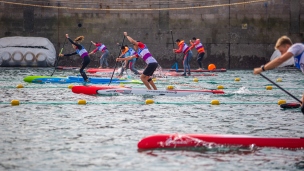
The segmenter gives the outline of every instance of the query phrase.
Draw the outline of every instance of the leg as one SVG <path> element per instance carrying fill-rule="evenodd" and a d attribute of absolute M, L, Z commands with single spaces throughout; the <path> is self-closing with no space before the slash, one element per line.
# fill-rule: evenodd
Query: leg
<path fill-rule="evenodd" d="M 154 83 L 152 79 L 149 77 L 152 76 L 154 72 L 158 66 L 158 63 L 152 63 L 148 64 L 148 65 L 141 76 L 141 79 L 147 88 L 151 90 L 151 85 L 155 91 L 156 89 L 157 91 L 157 88 Z"/>
<path fill-rule="evenodd" d="M 191 73 L 190 69 L 191 70 L 190 66 L 190 62 L 192 58 L 193 55 L 191 50 L 190 50 L 187 55 L 187 64 L 188 72 L 189 76 Z"/>
<path fill-rule="evenodd" d="M 100 67 L 98 68 L 102 68 L 103 64 L 103 59 L 104 61 L 103 56 L 101 56 L 100 59 Z"/>
<path fill-rule="evenodd" d="M 84 73 L 84 69 L 90 62 L 90 58 L 88 57 L 84 57 L 82 64 L 82 67 L 80 69 L 80 73 L 83 78 L 85 82 L 88 82 L 88 78 L 85 72 Z"/>
<path fill-rule="evenodd" d="M 138 75 L 139 73 L 134 67 L 136 60 L 137 59 L 132 59 L 129 64 L 129 66 L 130 70 L 134 72 L 134 74 Z"/>
<path fill-rule="evenodd" d="M 190 51 L 186 54 L 185 54 L 183 63 L 184 65 L 184 74 L 182 75 L 186 75 L 187 70 L 188 70 L 188 74 L 190 74 L 190 64 L 189 66 L 190 57 L 192 57 L 192 52 L 190 56 L 190 53 L 192 51 Z"/>
<path fill-rule="evenodd" d="M 105 53 L 103 55 L 103 59 L 107 69 L 108 67 L 109 69 L 107 59 L 109 55 L 109 51 L 107 50 L 105 50 Z"/>
<path fill-rule="evenodd" d="M 124 71 L 124 66 L 123 68 L 124 63 L 123 62 L 121 69 L 121 70 L 118 76 L 121 77 L 122 76 Z"/>
<path fill-rule="evenodd" d="M 204 53 L 200 53 L 199 55 L 198 53 L 197 62 L 199 66 L 199 69 L 202 69 L 202 55 L 200 55 Z"/>
<path fill-rule="evenodd" d="M 184 73 L 181 75 L 186 76 L 186 68 L 188 67 L 186 65 L 187 61 L 186 63 L 187 55 L 184 55 L 183 61 Z"/>
<path fill-rule="evenodd" d="M 148 83 L 149 76 L 147 76 L 143 74 L 142 73 L 140 77 L 142 81 L 147 88 L 147 89 L 151 90 L 151 88 L 149 82 Z"/>
<path fill-rule="evenodd" d="M 148 79 L 149 84 L 153 87 L 154 90 L 157 90 L 157 88 L 154 83 L 151 77 Z"/>

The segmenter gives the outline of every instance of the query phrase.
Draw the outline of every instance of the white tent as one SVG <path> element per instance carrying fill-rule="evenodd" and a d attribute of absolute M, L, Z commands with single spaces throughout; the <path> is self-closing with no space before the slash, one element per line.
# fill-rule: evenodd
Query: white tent
<path fill-rule="evenodd" d="M 34 66 L 41 67 L 54 66 L 56 59 L 56 51 L 53 44 L 46 38 L 40 37 L 5 37 L 0 39 L 0 66 L 10 67 L 19 66 L 23 66 L 30 67 Z"/>
<path fill-rule="evenodd" d="M 293 66 L 294 66 L 294 57 L 291 58 L 280 65 L 278 67 Z M 270 61 L 271 61 L 280 56 L 281 56 L 281 52 L 279 50 L 275 50 L 272 55 L 270 59 Z"/>

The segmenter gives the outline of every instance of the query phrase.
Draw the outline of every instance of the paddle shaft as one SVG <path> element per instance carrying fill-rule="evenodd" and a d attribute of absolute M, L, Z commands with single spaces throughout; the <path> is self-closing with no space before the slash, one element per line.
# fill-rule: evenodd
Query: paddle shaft
<path fill-rule="evenodd" d="M 174 48 L 174 42 L 172 30 L 170 30 L 172 39 L 173 50 Z M 176 56 L 176 52 L 175 55 L 175 61 L 177 62 Z"/>
<path fill-rule="evenodd" d="M 279 88 L 287 94 L 296 100 L 300 103 L 302 104 L 302 101 L 297 98 L 284 89 L 280 86 L 265 76 L 261 73 L 260 74 L 260 75 L 273 84 Z"/>
<path fill-rule="evenodd" d="M 112 75 L 110 81 L 108 85 L 110 85 L 112 81 L 115 70 L 118 62 L 116 61 Z M 123 37 L 122 46 L 124 44 L 125 36 Z M 119 55 L 118 55 L 119 57 L 121 53 L 121 49 L 119 49 Z"/>
<path fill-rule="evenodd" d="M 55 63 L 53 72 L 52 72 L 51 76 L 53 76 L 54 73 L 58 64 L 59 59 L 57 55 L 57 57 Z M 61 54 L 66 43 L 67 38 L 66 37 L 63 45 L 60 51 L 60 55 Z"/>

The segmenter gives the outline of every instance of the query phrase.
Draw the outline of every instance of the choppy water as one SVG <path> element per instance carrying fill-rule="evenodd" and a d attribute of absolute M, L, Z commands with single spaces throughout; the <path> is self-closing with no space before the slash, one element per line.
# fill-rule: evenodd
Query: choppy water
<path fill-rule="evenodd" d="M 73 94 L 66 84 L 28 84 L 22 81 L 24 77 L 30 75 L 50 75 L 54 69 L 26 68 L 0 68 L 0 135 L 0 170 L 136 170 L 140 171 L 145 170 L 241 170 L 304 170 L 304 150 L 296 150 L 265 148 L 244 149 L 238 148 L 224 148 L 188 150 L 158 150 L 139 152 L 136 145 L 143 137 L 159 133 L 238 134 L 273 137 L 304 137 L 304 115 L 297 109 L 281 110 L 277 104 L 279 99 L 284 99 L 288 102 L 296 102 L 292 98 L 274 86 L 272 91 L 264 88 L 271 83 L 260 76 L 253 75 L 251 70 L 231 71 L 212 77 L 196 77 L 201 81 L 197 83 L 193 82 L 193 77 L 185 78 L 164 78 L 157 81 L 157 87 L 165 87 L 169 85 L 174 85 L 179 88 L 203 88 L 216 89 L 218 85 L 224 85 L 226 94 L 222 95 L 194 95 L 186 97 L 152 97 L 130 96 L 90 96 L 79 94 Z M 277 83 L 300 99 L 303 92 L 303 75 L 297 71 L 268 71 L 264 75 L 275 81 L 279 76 L 284 81 Z M 62 76 L 76 75 L 74 71 L 56 71 L 54 75 Z M 216 106 L 210 105 L 210 100 L 218 99 L 223 104 Z M 143 104 L 147 98 L 152 98 L 157 104 L 147 105 Z M 14 99 L 20 100 L 21 105 L 11 107 L 10 102 Z M 78 99 L 84 99 L 89 103 L 86 105 L 77 105 Z M 17 89 L 17 84 L 23 84 L 25 88 Z M 233 81 L 238 77 L 242 80 L 238 82 Z"/>

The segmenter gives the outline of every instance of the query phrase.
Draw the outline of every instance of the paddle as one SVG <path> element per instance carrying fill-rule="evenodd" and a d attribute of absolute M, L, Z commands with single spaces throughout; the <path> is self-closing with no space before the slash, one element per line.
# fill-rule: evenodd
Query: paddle
<path fill-rule="evenodd" d="M 52 77 L 57 67 L 59 59 L 57 55 L 57 57 L 55 63 L 53 72 L 52 73 L 51 75 Z M 60 51 L 60 55 L 61 54 L 65 45 L 67 39 L 66 37 L 63 45 Z"/>
<path fill-rule="evenodd" d="M 296 100 L 301 104 L 302 104 L 302 101 L 297 98 L 284 89 L 280 86 L 265 76 L 261 73 L 260 74 L 261 76 L 273 84 L 279 88 L 287 94 Z M 304 115 L 304 105 L 302 105 L 301 110 L 301 111 Z"/>
<path fill-rule="evenodd" d="M 178 65 L 176 57 L 176 52 L 175 54 L 175 62 L 173 66 L 171 67 L 174 68 L 175 67 L 177 73 L 178 69 Z M 174 42 L 172 30 L 170 30 L 172 39 L 173 47 L 174 50 Z"/>
<path fill-rule="evenodd" d="M 108 86 L 111 84 L 114 73 L 118 62 L 116 61 L 112 75 L 109 83 Z M 123 45 L 125 38 L 125 34 L 123 38 L 122 45 Z M 118 55 L 119 57 L 121 53 L 121 49 L 119 49 L 119 55 Z"/>

